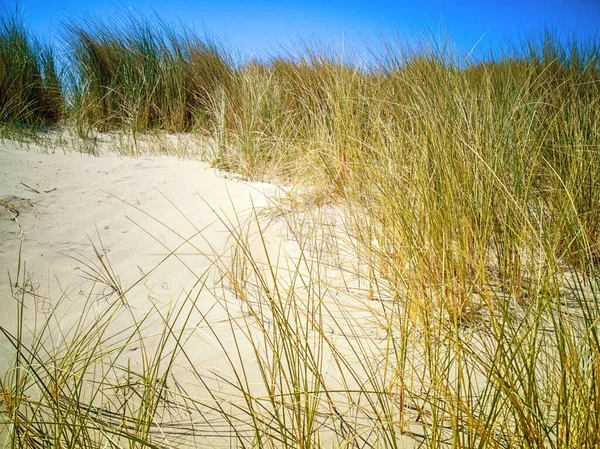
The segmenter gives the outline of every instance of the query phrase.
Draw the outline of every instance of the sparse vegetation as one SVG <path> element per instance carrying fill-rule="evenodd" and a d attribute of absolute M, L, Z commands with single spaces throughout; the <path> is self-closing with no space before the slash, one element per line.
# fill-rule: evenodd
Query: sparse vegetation
<path fill-rule="evenodd" d="M 387 44 L 387 53 L 367 66 L 342 60 L 324 50 L 305 49 L 299 56 L 235 65 L 223 47 L 157 21 L 102 22 L 92 19 L 67 29 L 73 85 L 60 87 L 51 54 L 32 45 L 20 22 L 3 17 L 0 44 L 0 118 L 7 124 L 65 121 L 82 135 L 109 130 L 136 133 L 159 130 L 174 132 L 192 131 L 215 147 L 211 163 L 253 179 L 283 181 L 310 187 L 313 201 L 308 213 L 290 193 L 288 205 L 279 204 L 279 222 L 296 237 L 297 253 L 278 257 L 262 237 L 268 232 L 258 210 L 246 221 L 222 221 L 233 237 L 232 260 L 211 254 L 212 269 L 199 275 L 195 290 L 142 318 L 128 308 L 128 292 L 119 287 L 103 252 L 98 249 L 97 283 L 113 285 L 114 299 L 96 315 L 87 313 L 56 346 L 51 346 L 55 315 L 28 336 L 22 323 L 16 334 L 1 329 L 15 349 L 14 366 L 0 384 L 2 404 L 13 447 L 176 447 L 217 443 L 237 447 L 466 447 L 598 447 L 600 419 L 599 263 L 600 243 L 600 54 L 597 42 L 563 42 L 547 33 L 506 54 L 480 61 L 438 48 L 409 51 Z M 198 341 L 198 328 L 228 366 L 212 371 L 193 360 L 188 345 Z M 218 324 L 197 303 L 200 294 L 210 294 L 227 325 Z M 24 308 L 28 300 L 25 274 L 11 293 Z M 107 332 L 116 316 L 129 315 L 129 325 L 113 335 Z M 344 226 L 321 226 L 332 209 L 344 217 Z M 122 357 L 135 341 L 140 357 Z M 251 245 L 251 231 L 258 232 L 260 245 Z M 67 109 L 59 92 L 70 92 Z M 214 273 L 219 282 L 209 288 Z"/>

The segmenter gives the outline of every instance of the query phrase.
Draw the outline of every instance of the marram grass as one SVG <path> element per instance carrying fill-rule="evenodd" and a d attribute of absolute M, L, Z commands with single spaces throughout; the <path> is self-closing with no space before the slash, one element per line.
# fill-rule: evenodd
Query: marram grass
<path fill-rule="evenodd" d="M 73 85 L 73 118 L 78 129 L 93 128 L 103 130 L 124 128 L 136 132 L 159 129 L 175 132 L 182 132 L 205 124 L 210 100 L 218 88 L 227 84 L 232 69 L 225 51 L 215 43 L 203 40 L 184 30 L 179 30 L 159 20 L 146 20 L 131 16 L 106 22 L 89 17 L 83 21 L 66 27 L 66 35 L 75 81 Z"/>
<path fill-rule="evenodd" d="M 63 106 L 62 90 L 56 67 L 56 63 L 52 49 L 33 38 L 23 23 L 17 11 L 13 12 L 3 9 L 0 13 L 0 124 L 22 127 L 51 124 L 56 123 L 61 117 Z"/>

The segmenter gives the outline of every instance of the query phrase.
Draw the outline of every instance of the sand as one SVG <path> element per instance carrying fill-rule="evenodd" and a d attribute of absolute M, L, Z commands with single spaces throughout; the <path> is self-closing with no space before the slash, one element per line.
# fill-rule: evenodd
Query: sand
<path fill-rule="evenodd" d="M 39 299 L 39 309 L 48 309 L 60 293 L 82 290 L 89 284 L 89 262 L 96 262 L 94 247 L 103 249 L 125 289 L 159 263 L 172 249 L 202 229 L 202 236 L 193 240 L 194 246 L 179 249 L 185 264 L 176 261 L 164 268 L 159 287 L 166 295 L 176 286 L 182 289 L 191 270 L 200 274 L 209 261 L 199 253 L 221 254 L 231 243 L 231 236 L 219 218 L 245 214 L 254 208 L 260 209 L 280 189 L 273 185 L 241 182 L 213 169 L 206 163 L 169 157 L 131 158 L 109 155 L 98 157 L 60 150 L 52 152 L 34 147 L 27 149 L 11 141 L 1 141 L 0 149 L 0 289 L 3 293 L 1 307 L 4 312 L 0 318 L 4 326 L 14 319 L 15 302 L 8 298 L 9 276 L 16 282 L 20 247 L 22 260 L 33 284 L 30 288 Z"/>
<path fill-rule="evenodd" d="M 300 227 L 274 207 L 277 198 L 286 197 L 288 190 L 271 184 L 246 182 L 213 169 L 206 163 L 169 157 L 124 157 L 108 154 L 98 157 L 59 149 L 52 150 L 2 141 L 0 145 L 0 326 L 16 333 L 18 297 L 25 303 L 24 321 L 27 335 L 32 335 L 47 322 L 51 323 L 47 341 L 48 350 L 67 348 L 83 323 L 93 324 L 105 310 L 116 311 L 101 340 L 118 345 L 121 332 L 136 322 L 144 323 L 136 338 L 125 343 L 127 348 L 117 356 L 117 363 L 134 368 L 141 366 L 140 353 L 152 355 L 165 320 L 176 323 L 176 328 L 185 328 L 186 357 L 177 357 L 173 375 L 189 394 L 210 402 L 209 388 L 235 403 L 235 371 L 243 368 L 250 389 L 258 395 L 266 393 L 255 350 L 259 348 L 266 364 L 276 348 L 271 347 L 274 325 L 272 311 L 266 305 L 270 296 L 255 285 L 260 283 L 235 239 L 241 237 L 255 262 L 265 269 L 267 285 L 275 283 L 268 263 L 277 270 L 275 276 L 280 282 L 279 300 L 305 301 L 306 310 L 288 318 L 305 331 L 301 338 L 315 348 L 320 347 L 319 368 L 330 387 L 358 388 L 361 363 L 371 359 L 376 363 L 388 334 L 377 318 L 380 305 L 371 295 L 336 250 L 323 250 L 334 236 L 322 233 L 320 243 L 301 246 L 300 228 L 320 227 L 301 214 L 295 217 L 306 222 Z M 213 430 L 226 427 L 221 414 L 205 411 L 192 420 L 205 443 L 230 445 L 227 433 Z M 347 360 L 358 357 L 354 344 L 359 340 L 365 359 L 356 361 L 356 379 L 344 378 L 322 339 L 327 338 Z M 14 358 L 14 350 L 4 336 L 0 340 L 0 373 L 5 373 Z M 319 304 L 326 304 L 328 318 L 320 323 L 326 334 L 302 323 L 315 318 Z M 253 297 L 242 297 L 233 285 L 242 279 L 246 293 L 254 291 Z M 184 318 L 166 318 L 168 311 L 183 309 L 187 312 Z M 319 261 L 308 261 L 306 255 L 313 254 Z M 263 237 L 255 230 L 260 222 Z M 331 245 L 339 251 L 339 242 Z M 319 232 L 309 231 L 314 238 Z"/>

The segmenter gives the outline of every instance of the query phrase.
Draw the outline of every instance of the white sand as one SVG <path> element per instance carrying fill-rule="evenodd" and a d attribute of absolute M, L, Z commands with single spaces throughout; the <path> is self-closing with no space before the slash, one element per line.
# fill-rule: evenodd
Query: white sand
<path fill-rule="evenodd" d="M 202 230 L 202 234 L 193 238 L 193 246 L 186 245 L 180 249 L 180 260 L 173 259 L 160 266 L 161 276 L 154 276 L 147 287 L 158 296 L 171 297 L 187 283 L 196 279 L 185 266 L 200 275 L 211 262 L 200 253 L 221 254 L 231 243 L 231 236 L 216 215 L 233 217 L 234 208 L 238 214 L 247 213 L 253 206 L 259 208 L 267 202 L 265 194 L 273 194 L 278 188 L 265 184 L 254 184 L 231 180 L 202 162 L 177 160 L 169 157 L 138 159 L 110 156 L 95 157 L 76 153 L 67 154 L 43 152 L 34 148 L 27 150 L 12 142 L 2 141 L 0 147 L 0 256 L 1 324 L 11 330 L 16 319 L 16 301 L 10 298 L 9 274 L 15 284 L 22 230 L 22 260 L 31 279 L 26 300 L 29 320 L 34 315 L 33 308 L 43 313 L 49 311 L 64 293 L 72 300 L 79 294 L 82 303 L 91 289 L 89 263 L 97 264 L 92 243 L 99 249 L 103 247 L 114 270 L 125 289 L 154 267 L 183 240 L 151 217 L 156 218 L 186 239 Z M 0 357 L 0 367 L 6 367 L 6 356 L 10 351 L 2 350 Z M 95 286 L 96 295 L 111 294 L 104 287 Z M 75 322 L 79 316 L 68 317 L 68 312 L 64 322 Z M 147 303 L 147 297 L 143 295 L 132 300 Z M 81 312 L 74 306 L 68 310 L 75 314 Z"/>
<path fill-rule="evenodd" d="M 216 217 L 232 221 L 266 205 L 281 189 L 269 184 L 255 184 L 229 179 L 203 163 L 165 157 L 134 159 L 109 155 L 98 157 L 60 151 L 53 154 L 34 147 L 26 150 L 11 142 L 0 141 L 0 279 L 0 325 L 12 331 L 16 328 L 17 301 L 10 295 L 9 272 L 13 283 L 18 283 L 26 305 L 25 322 L 30 331 L 52 315 L 53 345 L 58 346 L 72 337 L 73 327 L 83 315 L 100 313 L 119 297 L 109 286 L 89 279 L 99 264 L 92 245 L 104 253 L 101 260 L 110 262 L 110 271 L 116 274 L 122 290 L 127 290 L 188 238 L 192 242 L 177 249 L 178 257 L 172 257 L 127 293 L 128 309 L 109 326 L 107 338 L 146 316 L 152 316 L 139 341 L 132 341 L 119 359 L 124 363 L 139 363 L 140 348 L 152 348 L 152 331 L 161 327 L 160 318 L 155 312 L 181 302 L 200 278 L 206 287 L 194 287 L 197 308 L 191 312 L 187 325 L 192 329 L 186 349 L 189 358 L 178 360 L 176 373 L 181 384 L 200 384 L 190 368 L 205 375 L 202 382 L 225 395 L 229 389 L 215 378 L 215 372 L 233 380 L 230 363 L 223 354 L 229 353 L 236 367 L 243 366 L 252 388 L 259 392 L 264 389 L 253 351 L 258 346 L 267 353 L 272 353 L 258 328 L 248 333 L 247 313 L 233 291 L 218 286 L 228 284 L 218 276 L 222 272 L 212 264 L 216 261 L 227 269 L 231 261 L 216 256 L 229 254 L 234 241 L 226 225 Z M 328 312 L 339 317 L 331 325 L 331 340 L 339 339 L 339 350 L 347 349 L 348 358 L 356 355 L 344 333 L 344 326 L 353 327 L 351 334 L 368 336 L 361 344 L 366 357 L 377 363 L 377 345 L 385 345 L 386 332 L 377 322 L 364 288 L 351 277 L 345 278 L 334 257 L 319 266 L 308 264 L 300 270 L 309 278 L 323 278 L 324 295 L 332 297 Z M 299 256 L 298 242 L 281 232 L 270 232 L 266 237 L 271 257 L 281 256 L 281 250 Z M 0 373 L 4 373 L 15 354 L 5 338 L 0 338 Z M 337 369 L 328 356 L 322 354 L 320 371 L 335 382 Z M 22 259 L 31 278 L 24 284 L 16 279 L 18 256 L 22 240 Z M 223 420 L 216 416 L 205 423 L 207 441 L 217 442 L 209 429 Z M 260 256 L 262 241 L 254 239 L 256 260 L 265 262 L 264 250 Z M 333 304 L 339 305 L 344 295 L 351 301 L 349 309 L 335 311 Z M 286 256 L 270 260 L 281 267 L 281 277 L 286 275 Z M 334 280 L 350 289 L 339 295 Z M 300 280 L 296 279 L 295 294 L 301 297 Z"/>

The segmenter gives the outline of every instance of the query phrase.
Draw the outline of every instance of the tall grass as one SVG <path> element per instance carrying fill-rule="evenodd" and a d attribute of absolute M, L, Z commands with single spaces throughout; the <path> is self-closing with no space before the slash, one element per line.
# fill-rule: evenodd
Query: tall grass
<path fill-rule="evenodd" d="M 0 17 L 0 123 L 7 125 L 14 125 L 27 126 L 56 123 L 60 119 L 63 109 L 62 89 L 58 75 L 54 55 L 52 49 L 49 45 L 43 45 L 28 32 L 19 14 L 19 10 L 11 11 L 3 8 Z"/>
<path fill-rule="evenodd" d="M 599 175 L 597 106 L 600 98 L 598 56 L 594 46 L 565 48 L 548 35 L 538 47 L 532 43 L 526 56 L 515 55 L 496 62 L 473 64 L 432 48 L 429 52 L 383 58 L 380 66 L 367 70 L 310 54 L 300 61 L 277 61 L 268 67 L 245 67 L 241 81 L 251 93 L 232 98 L 225 109 L 225 133 L 230 141 L 228 167 L 259 175 L 275 164 L 284 176 L 318 185 L 341 199 L 362 218 L 356 229 L 368 249 L 376 242 L 380 271 L 394 277 L 396 283 L 442 302 L 461 318 L 478 307 L 467 298 L 487 296 L 487 289 L 500 289 L 520 298 L 523 282 L 569 266 L 584 270 L 598 258 L 598 195 Z"/>
<path fill-rule="evenodd" d="M 85 21 L 67 26 L 67 38 L 71 51 L 71 62 L 75 76 L 73 117 L 78 128 L 91 127 L 102 130 L 115 129 L 125 129 L 137 132 L 153 129 L 162 129 L 172 132 L 183 132 L 205 124 L 209 99 L 218 87 L 227 83 L 231 68 L 224 50 L 217 44 L 206 39 L 202 40 L 185 30 L 178 30 L 158 19 L 150 20 L 141 17 L 125 16 L 125 18 L 102 21 L 89 17 Z"/>
<path fill-rule="evenodd" d="M 165 24 L 130 18 L 106 23 L 91 19 L 67 29 L 75 80 L 68 118 L 85 135 L 90 129 L 196 131 L 215 144 L 214 165 L 256 179 L 282 180 L 310 187 L 300 197 L 288 196 L 293 208 L 279 211 L 296 243 L 295 255 L 285 257 L 268 246 L 268 232 L 257 214 L 250 223 L 221 221 L 234 238 L 233 264 L 218 255 L 211 260 L 229 294 L 212 290 L 211 295 L 226 319 L 212 322 L 197 306 L 195 293 L 175 308 L 154 310 L 162 326 L 156 341 L 160 357 L 152 359 L 146 349 L 138 370 L 115 361 L 133 339 L 147 332 L 136 315 L 114 346 L 100 347 L 101 335 L 77 327 L 78 337 L 55 353 L 43 353 L 44 330 L 30 341 L 3 330 L 17 352 L 13 373 L 1 385 L 15 445 L 114 445 L 167 446 L 168 410 L 186 414 L 186 438 L 225 438 L 221 443 L 250 447 L 399 447 L 411 443 L 434 447 L 597 447 L 600 415 L 597 377 L 600 365 L 598 267 L 600 257 L 600 55 L 596 41 L 564 43 L 548 32 L 494 58 L 477 60 L 446 47 L 408 51 L 389 42 L 386 53 L 370 64 L 347 60 L 318 47 L 304 48 L 298 55 L 236 65 L 222 48 Z M 211 372 L 196 364 L 186 342 L 192 315 L 226 364 Z M 137 391 L 144 392 L 115 411 L 116 400 L 102 389 Z M 182 362 L 196 387 L 185 391 L 173 367 Z M 344 227 L 320 226 L 332 211 L 344 216 Z M 51 386 L 60 381 L 69 400 L 57 401 Z M 110 376 L 93 377 L 101 368 L 127 379 L 125 387 Z M 111 314 L 93 318 L 101 330 L 112 320 Z M 121 313 L 129 313 L 126 294 L 120 294 Z M 82 367 L 48 370 L 74 360 Z M 197 289 L 206 293 L 208 278 L 201 275 Z M 77 353 L 75 344 L 96 349 Z M 258 231 L 258 244 L 252 242 L 250 230 Z M 324 216 L 306 212 L 305 203 Z"/>

